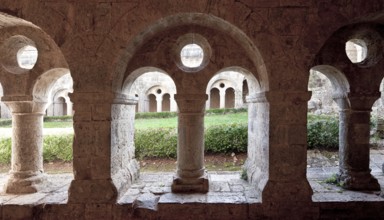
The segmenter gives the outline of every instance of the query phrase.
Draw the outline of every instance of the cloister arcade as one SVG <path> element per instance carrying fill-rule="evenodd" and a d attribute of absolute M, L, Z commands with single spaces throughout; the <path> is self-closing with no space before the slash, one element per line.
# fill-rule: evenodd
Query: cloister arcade
<path fill-rule="evenodd" d="M 84 219 L 177 219 L 183 214 L 185 218 L 212 219 L 263 219 L 384 218 L 384 200 L 378 195 L 375 201 L 356 200 L 344 201 L 313 200 L 314 186 L 307 178 L 307 123 L 308 103 L 312 94 L 308 89 L 310 73 L 317 70 L 331 81 L 332 97 L 339 111 L 339 167 L 337 178 L 345 190 L 380 194 L 382 174 L 372 173 L 370 167 L 370 118 L 373 105 L 381 97 L 380 86 L 384 78 L 383 65 L 383 1 L 375 1 L 367 5 L 365 1 L 340 2 L 310 1 L 197 1 L 192 4 L 178 1 L 104 1 L 50 1 L 18 2 L 3 0 L 0 12 L 0 66 L 1 100 L 8 108 L 12 117 L 12 162 L 2 196 L 31 194 L 37 196 L 50 184 L 44 172 L 42 150 L 44 115 L 73 114 L 73 177 L 61 203 L 3 204 L 0 210 L 4 218 L 47 219 L 73 218 Z M 238 192 L 230 192 L 231 201 L 211 202 L 208 198 L 217 197 L 210 190 L 211 179 L 204 166 L 204 120 L 206 108 L 248 108 L 248 151 L 244 171 L 254 199 L 236 203 Z M 145 194 L 157 204 L 151 209 L 147 204 L 143 208 L 132 201 L 121 203 L 127 192 L 135 189 L 135 182 L 140 180 L 140 169 L 135 155 L 134 126 L 136 111 L 177 111 L 178 127 L 177 163 L 167 192 Z M 144 76 L 150 72 L 157 72 L 152 85 L 144 83 Z M 74 85 L 66 87 L 59 86 L 60 81 L 71 81 Z M 201 198 L 198 202 L 188 202 L 189 196 Z M 36 61 L 27 61 L 34 52 Z"/>

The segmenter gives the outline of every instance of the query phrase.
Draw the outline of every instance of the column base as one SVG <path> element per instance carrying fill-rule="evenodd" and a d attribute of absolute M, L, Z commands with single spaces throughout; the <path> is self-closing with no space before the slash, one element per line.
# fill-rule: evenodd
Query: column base
<path fill-rule="evenodd" d="M 114 203 L 117 201 L 117 197 L 118 193 L 116 188 L 111 179 L 107 179 L 103 180 L 72 180 L 68 193 L 68 203 Z"/>
<path fill-rule="evenodd" d="M 173 193 L 207 193 L 209 190 L 209 178 L 207 173 L 204 173 L 204 175 L 198 178 L 182 178 L 177 175 L 174 177 L 173 182 L 171 188 Z"/>
<path fill-rule="evenodd" d="M 313 191 L 307 179 L 299 179 L 295 181 L 287 181 L 279 182 L 281 181 L 268 180 L 266 184 L 264 189 L 262 189 L 262 202 L 271 203 L 279 202 L 283 200 L 292 203 L 302 202 L 305 203 L 311 203 L 312 199 Z"/>
<path fill-rule="evenodd" d="M 24 194 L 35 193 L 44 189 L 47 184 L 47 181 L 46 176 L 43 172 L 37 171 L 39 172 L 31 172 L 25 171 L 23 172 L 10 172 L 10 175 L 4 187 L 4 191 L 7 193 L 14 194 Z"/>
<path fill-rule="evenodd" d="M 371 175 L 370 171 L 366 172 L 365 172 L 343 171 L 345 172 L 340 171 L 341 174 L 339 174 L 337 179 L 340 184 L 342 188 L 350 190 L 362 191 L 366 190 L 371 191 L 380 191 L 380 184 L 379 184 L 377 179 Z"/>

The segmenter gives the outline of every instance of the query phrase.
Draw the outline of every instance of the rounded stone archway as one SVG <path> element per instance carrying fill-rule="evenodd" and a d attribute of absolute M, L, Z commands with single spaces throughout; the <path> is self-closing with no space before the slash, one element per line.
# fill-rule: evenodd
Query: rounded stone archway
<path fill-rule="evenodd" d="M 205 86 L 216 73 L 231 67 L 238 67 L 238 69 L 246 69 L 253 73 L 252 77 L 256 79 L 251 86 L 254 93 L 249 95 L 257 98 L 251 102 L 256 103 L 260 101 L 264 106 L 267 102 L 263 93 L 268 89 L 268 79 L 262 59 L 257 49 L 242 32 L 223 20 L 212 16 L 200 23 L 206 15 L 189 13 L 176 15 L 163 19 L 167 21 L 166 28 L 160 23 L 150 26 L 151 32 L 145 32 L 136 39 L 134 46 L 127 46 L 127 52 L 131 51 L 125 58 L 126 67 L 124 75 L 117 75 L 113 84 L 114 88 L 121 94 L 138 75 L 137 70 L 149 64 L 166 72 L 175 82 L 177 91 L 184 91 L 175 95 L 175 99 L 179 108 L 178 117 L 178 157 L 177 170 L 172 187 L 172 192 L 183 192 L 187 190 L 193 192 L 208 192 L 208 178 L 205 171 L 203 159 L 204 111 L 207 98 Z M 185 46 L 191 44 L 192 41 L 201 48 L 203 55 L 201 63 L 196 66 L 187 66 L 180 57 Z M 215 58 L 217 62 L 210 61 L 215 45 L 227 44 L 227 48 L 221 52 L 221 56 Z M 249 160 L 249 174 L 253 173 L 255 167 L 268 167 L 262 164 L 269 160 L 263 160 L 255 165 L 256 160 Z M 269 171 L 263 168 L 263 177 L 259 176 L 251 179 L 256 183 L 265 181 L 265 173 Z M 257 126 L 267 126 L 265 119 L 260 119 Z M 253 136 L 251 140 L 269 136 L 264 134 L 260 136 Z M 221 66 L 219 60 L 225 61 L 227 65 Z M 232 32 L 226 32 L 228 27 L 234 28 Z M 147 53 L 148 48 L 155 48 L 151 53 Z M 185 53 L 186 56 L 195 56 L 194 53 Z M 187 126 L 193 122 L 196 126 Z M 269 157 L 263 151 L 262 155 Z M 263 145 L 262 149 L 269 148 Z M 255 106 L 251 107 L 253 113 Z M 162 44 L 158 45 L 160 39 Z M 268 128 L 263 130 L 268 132 Z M 194 154 L 192 158 L 190 153 Z M 193 140 L 192 142 L 186 140 Z M 251 149 L 260 147 L 253 147 Z"/>
<path fill-rule="evenodd" d="M 43 117 L 47 107 L 48 99 L 51 94 L 53 84 L 63 75 L 68 72 L 68 66 L 59 48 L 50 36 L 47 35 L 42 29 L 31 23 L 22 19 L 4 14 L 0 14 L 0 52 L 4 55 L 0 57 L 0 80 L 3 86 L 3 95 L 1 100 L 8 106 L 12 116 L 12 151 L 11 168 L 7 182 L 5 185 L 5 192 L 10 193 L 33 193 L 42 190 L 47 185 L 46 176 L 43 170 L 43 156 L 42 152 L 43 144 Z"/>

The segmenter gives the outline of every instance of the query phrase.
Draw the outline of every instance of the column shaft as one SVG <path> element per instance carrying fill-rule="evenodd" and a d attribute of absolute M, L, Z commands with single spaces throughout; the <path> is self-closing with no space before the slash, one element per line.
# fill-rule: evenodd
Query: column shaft
<path fill-rule="evenodd" d="M 380 186 L 375 178 L 371 175 L 369 165 L 369 149 L 370 127 L 370 111 L 341 110 L 340 113 L 339 138 L 339 156 L 340 160 L 339 171 L 339 180 L 343 188 L 354 190 L 380 190 Z"/>
<path fill-rule="evenodd" d="M 44 178 L 43 171 L 43 158 L 42 153 L 43 137 L 42 133 L 43 123 L 43 114 L 39 113 L 12 113 L 12 127 L 13 131 L 12 140 L 12 155 L 10 176 L 4 190 L 8 193 L 33 193 L 38 191 L 39 187 L 42 187 L 40 183 L 43 183 Z"/>
<path fill-rule="evenodd" d="M 178 122 L 178 129 L 177 172 L 172 185 L 172 192 L 207 192 L 209 187 L 208 184 L 208 177 L 205 171 L 204 164 L 204 118 L 205 102 L 207 99 L 207 95 L 176 95 L 176 100 L 179 107 Z"/>

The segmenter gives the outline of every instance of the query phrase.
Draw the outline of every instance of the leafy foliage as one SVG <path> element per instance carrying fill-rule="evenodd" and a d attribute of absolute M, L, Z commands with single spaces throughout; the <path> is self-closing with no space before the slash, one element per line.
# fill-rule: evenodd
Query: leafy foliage
<path fill-rule="evenodd" d="M 10 119 L 0 119 L 0 127 L 11 127 L 12 125 L 12 120 Z"/>
<path fill-rule="evenodd" d="M 57 160 L 66 161 L 72 161 L 73 157 L 72 155 L 72 151 L 73 135 L 50 135 L 44 137 L 43 150 L 43 157 L 44 161 L 53 161 Z"/>
<path fill-rule="evenodd" d="M 226 125 L 220 125 L 208 127 L 205 131 L 205 148 L 206 152 L 216 153 L 247 152 L 247 142 L 248 134 L 247 136 L 248 131 L 247 124 L 230 124 Z"/>
<path fill-rule="evenodd" d="M 58 160 L 63 161 L 72 161 L 73 157 L 72 156 L 72 145 L 73 135 L 52 135 L 44 137 L 43 148 L 43 157 L 44 161 L 54 161 Z M 11 159 L 11 138 L 4 138 L 0 140 L 0 164 L 9 164 Z"/>
<path fill-rule="evenodd" d="M 147 157 L 168 157 L 175 158 L 177 151 L 177 132 L 175 128 L 161 128 L 157 129 L 136 130 L 135 135 L 135 151 L 136 157 L 140 158 Z"/>
<path fill-rule="evenodd" d="M 307 137 L 308 137 L 307 141 L 309 149 L 318 148 L 323 149 L 334 150 L 338 149 L 339 143 L 339 122 L 337 117 L 327 116 L 315 116 L 313 115 L 308 117 L 307 132 Z"/>
<path fill-rule="evenodd" d="M 11 159 L 11 151 L 12 153 L 11 146 L 11 138 L 3 138 L 5 139 L 0 139 L 0 164 L 9 164 Z"/>

